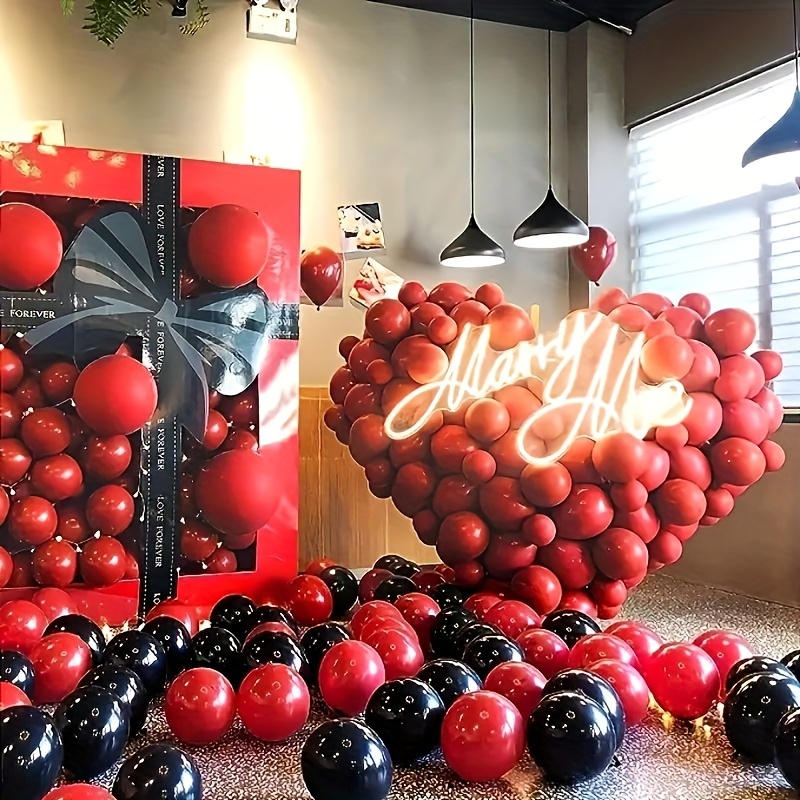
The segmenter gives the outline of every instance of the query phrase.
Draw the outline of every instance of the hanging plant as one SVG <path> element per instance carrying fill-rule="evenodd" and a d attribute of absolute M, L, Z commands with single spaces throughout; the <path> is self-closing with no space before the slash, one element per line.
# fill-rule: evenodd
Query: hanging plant
<path fill-rule="evenodd" d="M 101 42 L 109 46 L 113 45 L 126 29 L 132 18 L 149 16 L 152 10 L 153 0 L 89 0 L 86 4 L 84 29 L 87 30 Z M 194 35 L 209 22 L 210 14 L 206 0 L 171 0 L 174 16 L 187 16 L 187 21 L 180 27 L 183 34 Z M 66 17 L 75 11 L 75 0 L 60 0 L 62 11 Z M 155 5 L 162 5 L 161 0 L 155 0 Z"/>

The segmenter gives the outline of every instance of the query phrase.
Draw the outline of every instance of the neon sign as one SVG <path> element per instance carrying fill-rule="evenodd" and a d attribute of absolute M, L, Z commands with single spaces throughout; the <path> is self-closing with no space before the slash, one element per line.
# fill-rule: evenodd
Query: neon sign
<path fill-rule="evenodd" d="M 640 354 L 646 338 L 642 333 L 629 334 L 606 316 L 596 311 L 576 311 L 567 316 L 556 331 L 498 353 L 489 346 L 490 327 L 466 325 L 449 353 L 449 366 L 442 379 L 419 387 L 400 401 L 385 419 L 385 433 L 394 440 L 404 439 L 419 433 L 437 411 L 456 411 L 465 401 L 486 397 L 507 386 L 524 385 L 533 393 L 532 405 L 539 404 L 517 431 L 517 449 L 522 458 L 530 464 L 546 464 L 560 459 L 579 436 L 597 440 L 612 432 L 625 431 L 641 439 L 654 427 L 678 424 L 685 418 L 692 403 L 679 380 L 671 380 L 655 385 L 646 381 L 640 367 Z"/>

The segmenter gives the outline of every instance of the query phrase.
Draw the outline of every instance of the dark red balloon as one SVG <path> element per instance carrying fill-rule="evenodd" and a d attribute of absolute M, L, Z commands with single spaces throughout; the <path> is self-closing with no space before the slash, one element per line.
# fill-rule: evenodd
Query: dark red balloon
<path fill-rule="evenodd" d="M 77 368 L 72 362 L 56 362 L 42 369 L 40 377 L 40 383 L 45 395 L 50 402 L 56 404 L 62 403 L 72 396 L 73 389 L 79 373 Z"/>
<path fill-rule="evenodd" d="M 33 455 L 38 458 L 55 455 L 62 452 L 69 446 L 71 438 L 71 430 L 66 415 L 60 410 L 53 408 L 38 408 L 23 418 L 20 428 L 21 437 Z"/>
<path fill-rule="evenodd" d="M 127 565 L 127 554 L 123 545 L 113 537 L 107 536 L 89 539 L 82 546 L 82 551 L 79 557 L 80 572 L 84 581 L 91 586 L 107 586 L 115 584 L 125 576 Z"/>
<path fill-rule="evenodd" d="M 284 741 L 301 729 L 308 719 L 310 707 L 310 698 L 307 685 L 295 670 L 283 664 L 274 663 L 261 666 L 248 673 L 238 690 L 237 701 L 237 710 L 244 725 L 251 734 L 264 741 L 273 742 Z"/>
<path fill-rule="evenodd" d="M 22 419 L 22 409 L 13 395 L 3 392 L 0 395 L 0 438 L 7 438 L 15 435 Z"/>
<path fill-rule="evenodd" d="M 107 481 L 122 475 L 131 463 L 132 452 L 129 439 L 121 434 L 105 438 L 93 436 L 89 437 L 81 454 L 81 461 L 90 476 Z"/>
<path fill-rule="evenodd" d="M 13 501 L 11 507 L 8 520 L 9 530 L 16 539 L 34 545 L 42 543 L 53 537 L 57 527 L 57 516 L 54 506 L 46 499 L 36 496 L 28 496 Z"/>
<path fill-rule="evenodd" d="M 516 706 L 526 723 L 542 696 L 542 692 L 547 679 L 537 668 L 527 662 L 506 662 L 494 667 L 488 675 L 483 685 L 484 690 L 494 692 L 503 696 L 512 702 Z"/>
<path fill-rule="evenodd" d="M 191 520 L 181 524 L 180 543 L 181 554 L 194 561 L 204 561 L 210 558 L 219 545 L 219 538 L 215 531 L 201 522 L 195 520 Z"/>
<path fill-rule="evenodd" d="M 33 665 L 35 675 L 33 700 L 38 705 L 49 703 L 59 703 L 76 689 L 84 675 L 88 672 L 92 665 L 91 651 L 86 643 L 75 634 L 60 632 L 46 636 L 36 643 L 30 653 L 30 659 Z"/>
<path fill-rule="evenodd" d="M 524 603 L 514 600 L 504 600 L 490 608 L 483 616 L 483 621 L 497 627 L 509 638 L 515 639 L 528 629 L 538 627 L 541 623 L 541 618 L 534 610 Z"/>
<path fill-rule="evenodd" d="M 375 650 L 363 642 L 352 640 L 348 640 L 334 645 L 323 657 L 319 671 L 319 687 L 324 701 L 335 711 L 353 716 L 363 713 L 372 695 L 378 687 L 385 682 L 385 670 L 382 660 Z"/>
<path fill-rule="evenodd" d="M 80 493 L 83 485 L 83 475 L 78 463 L 70 456 L 63 453 L 35 461 L 30 473 L 32 488 L 39 494 L 52 502 L 56 502 L 73 497 Z"/>
<path fill-rule="evenodd" d="M 643 666 L 646 680 L 655 699 L 663 709 L 679 719 L 693 720 L 703 716 L 711 709 L 719 694 L 721 687 L 720 676 L 714 660 L 698 646 L 684 643 L 668 643 L 659 648 Z"/>
<path fill-rule="evenodd" d="M 333 609 L 333 599 L 329 588 L 320 578 L 312 575 L 299 575 L 290 582 L 287 592 L 287 604 L 289 610 L 300 625 L 308 627 L 324 622 L 330 619 Z"/>
<path fill-rule="evenodd" d="M 312 303 L 319 308 L 327 302 L 332 296 L 341 282 L 343 271 L 343 261 L 341 256 L 329 247 L 320 246 L 302 253 L 300 267 L 300 279 L 301 287 Z"/>
<path fill-rule="evenodd" d="M 617 251 L 617 240 L 611 232 L 599 226 L 589 226 L 589 238 L 582 244 L 571 247 L 569 251 L 573 264 L 591 281 L 597 283 L 616 259 Z"/>
<path fill-rule="evenodd" d="M 133 498 L 127 490 L 120 486 L 110 484 L 96 490 L 88 499 L 86 505 L 86 518 L 91 528 L 106 536 L 115 536 L 127 529 L 133 520 L 135 505 Z"/>
<path fill-rule="evenodd" d="M 47 587 L 39 590 L 33 595 L 32 602 L 35 604 L 43 611 L 49 622 L 51 622 L 59 617 L 78 613 L 78 608 L 71 596 L 67 592 L 60 588 L 54 587 Z"/>
<path fill-rule="evenodd" d="M 44 614 L 35 604 L 25 600 L 13 600 L 0 605 L 0 650 L 13 650 L 28 655 L 41 637 L 48 624 L 48 620 Z"/>
<path fill-rule="evenodd" d="M 168 725 L 179 741 L 191 744 L 207 744 L 218 741 L 230 728 L 236 715 L 236 695 L 232 686 L 226 677 L 212 669 L 200 667 L 187 670 L 176 677 L 170 685 L 165 697 L 164 710 Z"/>
<path fill-rule="evenodd" d="M 33 554 L 32 567 L 34 579 L 42 586 L 63 587 L 73 582 L 77 569 L 77 558 L 75 550 L 69 542 L 52 539 L 38 546 Z"/>

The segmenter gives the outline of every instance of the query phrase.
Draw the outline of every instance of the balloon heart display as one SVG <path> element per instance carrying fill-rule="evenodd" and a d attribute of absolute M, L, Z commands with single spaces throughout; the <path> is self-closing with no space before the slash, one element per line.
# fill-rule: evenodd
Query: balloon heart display
<path fill-rule="evenodd" d="M 364 469 L 372 493 L 392 500 L 426 544 L 433 545 L 464 587 L 502 588 L 544 613 L 563 606 L 607 618 L 617 615 L 628 594 L 646 575 L 680 559 L 685 542 L 700 529 L 731 513 L 735 500 L 767 471 L 779 470 L 786 456 L 770 437 L 782 423 L 783 408 L 770 386 L 783 367 L 779 354 L 767 350 L 746 354 L 756 335 L 755 320 L 740 308 L 711 312 L 708 297 L 689 293 L 675 305 L 663 295 L 644 293 L 629 297 L 619 289 L 603 290 L 588 309 L 567 316 L 555 333 L 537 336 L 531 314 L 505 300 L 501 288 L 488 283 L 473 291 L 457 283 L 442 283 L 429 292 L 411 281 L 401 288 L 398 299 L 382 299 L 367 309 L 365 338 L 346 337 L 338 348 L 346 362 L 332 377 L 326 423 Z"/>

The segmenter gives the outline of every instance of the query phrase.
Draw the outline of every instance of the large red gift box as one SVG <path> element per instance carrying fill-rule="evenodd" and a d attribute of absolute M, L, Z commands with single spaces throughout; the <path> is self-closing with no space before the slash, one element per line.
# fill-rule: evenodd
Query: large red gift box
<path fill-rule="evenodd" d="M 65 258 L 81 227 L 116 210 L 125 215 L 125 207 L 111 204 L 133 204 L 151 241 L 151 270 L 165 293 L 149 308 L 139 308 L 131 320 L 149 316 L 141 341 L 142 358 L 160 386 L 176 366 L 174 355 L 162 361 L 160 332 L 150 337 L 146 331 L 172 325 L 175 342 L 192 326 L 179 327 L 205 303 L 205 313 L 216 298 L 228 299 L 236 293 L 203 283 L 191 271 L 184 244 L 189 227 L 205 209 L 229 203 L 257 213 L 268 231 L 268 257 L 255 285 L 244 291 L 264 304 L 265 318 L 257 377 L 251 387 L 230 398 L 211 394 L 230 422 L 229 438 L 246 430 L 257 437 L 259 453 L 266 461 L 276 509 L 248 549 L 249 533 L 234 551 L 235 536 L 218 535 L 226 555 L 210 570 L 211 559 L 188 561 L 181 545 L 186 526 L 199 521 L 192 502 L 181 505 L 181 471 L 190 472 L 180 446 L 201 466 L 218 451 L 206 452 L 181 425 L 181 417 L 150 422 L 139 437 L 133 435 L 134 449 L 141 437 L 141 470 L 135 492 L 137 513 L 131 528 L 140 579 L 127 577 L 109 586 L 90 586 L 80 582 L 81 572 L 67 590 L 82 612 L 113 626 L 146 612 L 154 603 L 174 597 L 203 611 L 224 595 L 235 592 L 263 598 L 296 573 L 298 505 L 298 394 L 299 220 L 300 173 L 288 170 L 41 145 L 0 143 L 0 202 L 30 203 L 51 215 L 63 233 Z M 1 291 L 3 343 L 25 356 L 25 344 L 14 343 L 25 332 L 34 337 L 40 325 L 58 315 L 48 311 L 66 264 L 62 262 L 56 277 L 56 290 L 49 283 L 30 292 Z M 170 489 L 158 495 L 157 461 L 164 439 L 175 444 Z M 24 566 L 0 593 L 0 600 L 31 596 L 41 587 L 23 576 Z M 25 480 L 13 485 L 6 479 L 4 489 L 11 502 L 35 492 Z M 67 310 L 77 318 L 81 309 L 102 303 L 97 297 L 78 297 Z M 24 413 L 34 404 L 29 393 L 11 394 Z M 16 541 L 18 561 L 24 565 L 32 548 Z M 210 334 L 205 349 L 196 344 L 204 358 L 219 344 Z M 73 420 L 78 420 L 70 399 L 58 406 Z M 197 409 L 196 385 L 181 401 Z M 2 547 L 12 542 L 7 522 L 0 533 Z M 160 511 L 172 502 L 176 510 L 172 521 Z M 119 320 L 110 315 L 106 326 L 113 329 Z M 76 361 L 84 344 L 75 339 Z M 75 459 L 81 444 L 73 442 Z M 84 498 L 96 485 L 86 485 Z M 125 575 L 136 574 L 135 564 Z M 80 554 L 81 542 L 73 542 Z"/>

